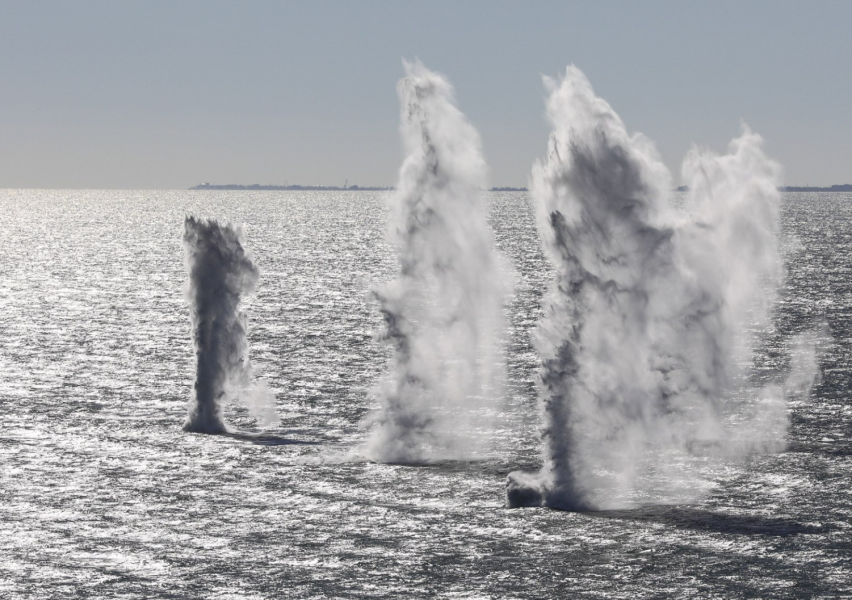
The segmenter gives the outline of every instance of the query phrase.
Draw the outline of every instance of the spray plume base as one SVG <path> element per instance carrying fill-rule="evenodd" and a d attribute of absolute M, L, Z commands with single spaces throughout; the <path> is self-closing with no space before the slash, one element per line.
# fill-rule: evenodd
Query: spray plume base
<path fill-rule="evenodd" d="M 322 442 L 295 439 L 279 435 L 260 432 L 250 432 L 241 430 L 226 426 L 223 430 L 214 431 L 195 429 L 189 427 L 185 424 L 183 431 L 189 433 L 194 433 L 204 435 L 211 435 L 243 442 L 248 442 L 256 445 L 269 446 L 299 445 L 306 446 L 314 446 L 321 445 Z"/>
<path fill-rule="evenodd" d="M 573 497 L 569 494 L 559 493 L 540 482 L 538 474 L 518 471 L 509 474 L 507 478 L 506 493 L 506 508 L 544 507 L 571 512 L 587 512 L 595 510 L 594 506 L 587 501 Z"/>
<path fill-rule="evenodd" d="M 187 420 L 182 427 L 183 432 L 210 435 L 234 435 L 232 434 L 240 433 L 230 428 L 222 422 L 215 423 L 201 423 L 191 420 Z"/>

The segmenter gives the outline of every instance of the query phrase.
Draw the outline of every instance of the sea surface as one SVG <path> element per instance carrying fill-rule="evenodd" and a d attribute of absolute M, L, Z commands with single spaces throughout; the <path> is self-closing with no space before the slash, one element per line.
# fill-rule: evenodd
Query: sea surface
<path fill-rule="evenodd" d="M 707 472 L 711 490 L 699 504 L 588 513 L 503 507 L 507 472 L 537 469 L 539 412 L 535 385 L 538 361 L 530 342 L 550 272 L 542 257 L 527 193 L 488 194 L 497 245 L 515 267 L 516 280 L 509 312 L 509 388 L 493 454 L 483 461 L 414 466 L 378 464 L 351 458 L 367 435 L 358 424 L 374 406 L 369 393 L 386 369 L 390 351 L 375 340 L 382 323 L 369 289 L 394 278 L 398 261 L 386 239 L 388 194 L 383 192 L 0 191 L 0 598 L 189 598 L 210 599 L 315 598 L 852 598 L 852 193 L 782 193 L 786 283 L 776 316 L 776 338 L 760 360 L 783 367 L 782 340 L 814 327 L 826 327 L 831 337 L 821 356 L 822 380 L 809 399 L 791 405 L 788 450 Z M 191 435 L 181 430 L 195 377 L 181 233 L 187 214 L 241 223 L 261 276 L 257 291 L 244 302 L 255 374 L 269 383 L 276 396 L 281 425 L 260 437 Z M 244 408 L 233 405 L 225 413 L 233 426 L 258 432 Z"/>

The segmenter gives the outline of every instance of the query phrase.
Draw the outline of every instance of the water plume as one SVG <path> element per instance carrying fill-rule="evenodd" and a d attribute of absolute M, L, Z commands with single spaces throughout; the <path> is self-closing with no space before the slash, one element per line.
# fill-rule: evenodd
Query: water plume
<path fill-rule="evenodd" d="M 506 498 L 509 506 L 542 505 L 576 510 L 626 507 L 647 502 L 694 500 L 703 490 L 699 473 L 708 456 L 742 457 L 754 452 L 781 450 L 786 432 L 786 407 L 783 382 L 756 386 L 749 380 L 756 346 L 771 326 L 772 311 L 783 275 L 779 249 L 779 166 L 764 155 L 761 138 L 746 127 L 723 157 L 695 147 L 684 160 L 683 177 L 689 189 L 683 210 L 676 210 L 670 201 L 671 179 L 651 142 L 640 134 L 631 135 L 608 103 L 596 96 L 584 73 L 571 65 L 561 81 L 544 78 L 548 89 L 547 114 L 554 128 L 545 159 L 535 164 L 530 182 L 543 246 L 556 274 L 546 299 L 536 342 L 542 361 L 540 388 L 543 412 L 542 469 L 536 474 L 510 473 Z M 800 372 L 814 366 L 806 360 L 796 360 Z M 799 380 L 813 379 L 813 372 L 796 374 Z"/>
<path fill-rule="evenodd" d="M 477 132 L 455 106 L 452 87 L 444 77 L 425 68 L 420 62 L 405 63 L 406 77 L 397 85 L 401 104 L 401 134 L 406 155 L 393 198 L 394 219 L 391 236 L 399 252 L 400 270 L 397 280 L 374 292 L 386 325 L 382 338 L 392 346 L 394 353 L 388 375 L 374 391 L 381 408 L 365 420 L 364 426 L 373 428 L 362 452 L 370 459 L 383 462 L 414 463 L 447 459 L 475 458 L 487 449 L 495 414 L 504 393 L 505 369 L 501 346 L 504 333 L 503 301 L 507 291 L 505 264 L 494 249 L 481 192 L 485 185 L 486 168 Z"/>
<path fill-rule="evenodd" d="M 244 248 L 244 237 L 240 228 L 220 224 L 214 220 L 203 220 L 188 216 L 185 221 L 184 243 L 187 269 L 189 277 L 187 295 L 190 306 L 194 344 L 197 362 L 194 398 L 190 401 L 187 419 L 184 425 L 184 431 L 213 434 L 233 432 L 224 421 L 222 413 L 225 400 L 233 396 L 239 397 L 262 426 L 274 425 L 278 422 L 272 393 L 264 382 L 252 384 L 252 370 L 248 356 L 247 323 L 245 315 L 239 311 L 241 297 L 253 291 L 259 278 L 259 271 Z"/>

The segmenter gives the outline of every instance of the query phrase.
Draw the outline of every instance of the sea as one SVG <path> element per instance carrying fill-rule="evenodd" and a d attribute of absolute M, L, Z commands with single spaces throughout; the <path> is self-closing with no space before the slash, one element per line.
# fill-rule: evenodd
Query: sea
<path fill-rule="evenodd" d="M 514 288 L 508 308 L 508 384 L 492 452 L 480 460 L 417 465 L 380 464 L 357 457 L 367 433 L 360 423 L 378 405 L 371 391 L 387 370 L 391 350 L 377 338 L 383 320 L 369 291 L 394 278 L 399 269 L 395 250 L 387 241 L 390 192 L 0 190 L 0 599 L 116 598 L 235 599 L 321 598 L 620 599 L 657 598 L 852 598 L 852 193 L 782 193 L 782 223 L 786 278 L 774 319 L 780 339 L 819 327 L 826 335 L 820 355 L 821 378 L 809 397 L 790 404 L 786 451 L 725 465 L 705 474 L 708 491 L 697 503 L 594 512 L 568 512 L 543 508 L 506 509 L 506 474 L 539 467 L 540 410 L 536 388 L 539 360 L 531 341 L 552 272 L 542 256 L 530 198 L 526 192 L 491 192 L 486 197 L 497 247 L 514 267 Z M 280 425 L 261 431 L 242 405 L 228 405 L 224 416 L 233 427 L 255 435 L 204 435 L 182 431 L 195 374 L 182 235 L 187 214 L 242 225 L 247 247 L 261 273 L 256 292 L 243 300 L 254 376 L 267 382 L 276 396 Z M 762 363 L 783 361 L 770 343 Z"/>

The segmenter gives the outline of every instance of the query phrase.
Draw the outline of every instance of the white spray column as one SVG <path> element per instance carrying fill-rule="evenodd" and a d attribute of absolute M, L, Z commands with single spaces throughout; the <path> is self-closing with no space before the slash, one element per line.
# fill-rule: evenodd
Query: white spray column
<path fill-rule="evenodd" d="M 509 477 L 506 500 L 510 506 L 544 505 L 574 510 L 623 507 L 650 501 L 662 502 L 700 497 L 699 474 L 702 455 L 740 456 L 783 447 L 786 430 L 783 384 L 757 388 L 747 380 L 758 338 L 771 327 L 771 313 L 782 275 L 779 251 L 779 167 L 762 152 L 761 139 L 746 128 L 724 157 L 693 149 L 684 163 L 684 177 L 690 188 L 684 211 L 675 211 L 670 202 L 671 179 L 651 142 L 640 134 L 630 136 L 620 118 L 604 100 L 596 96 L 584 74 L 571 65 L 562 81 L 544 80 L 550 92 L 546 111 L 554 127 L 546 158 L 534 166 L 531 184 L 544 251 L 554 268 L 555 278 L 544 301 L 544 317 L 538 330 L 537 347 L 542 359 L 540 390 L 543 411 L 542 468 L 538 474 L 512 473 Z"/>
<path fill-rule="evenodd" d="M 374 391 L 381 408 L 364 423 L 373 430 L 362 452 L 371 459 L 384 462 L 420 462 L 453 458 L 474 458 L 487 450 L 493 422 L 504 393 L 505 367 L 502 349 L 505 326 L 502 306 L 507 292 L 506 273 L 501 257 L 495 252 L 482 193 L 487 175 L 478 134 L 454 104 L 452 85 L 442 76 L 417 63 L 404 63 L 407 75 L 397 86 L 401 104 L 400 130 L 406 155 L 392 202 L 393 222 L 391 237 L 399 253 L 400 273 L 394 282 L 375 292 L 386 326 L 383 338 L 393 346 L 394 355 L 387 377 Z"/>
<path fill-rule="evenodd" d="M 253 291 L 259 278 L 259 271 L 244 248 L 244 240 L 241 229 L 219 223 L 214 220 L 201 220 L 190 216 L 185 219 L 184 242 L 188 275 L 187 299 L 190 306 L 193 339 L 197 362 L 194 396 L 190 402 L 184 430 L 193 432 L 214 434 L 231 432 L 222 415 L 223 404 L 229 395 L 238 396 L 248 407 L 251 414 L 263 425 L 275 425 L 278 421 L 272 393 L 264 383 L 254 384 L 248 355 L 247 324 L 245 316 L 239 309 L 241 298 Z"/>

